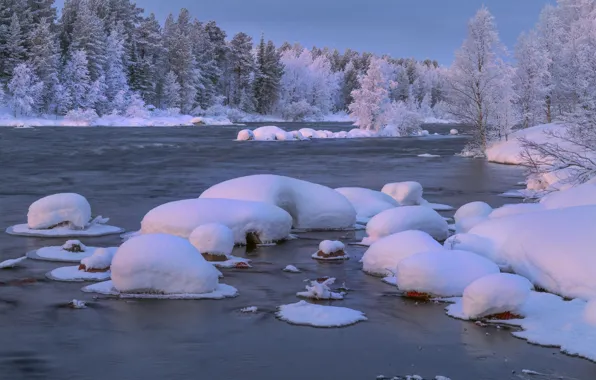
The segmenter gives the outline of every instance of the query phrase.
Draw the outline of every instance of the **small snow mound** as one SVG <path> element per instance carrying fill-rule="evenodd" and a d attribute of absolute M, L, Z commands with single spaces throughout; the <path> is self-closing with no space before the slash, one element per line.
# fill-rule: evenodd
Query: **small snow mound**
<path fill-rule="evenodd" d="M 88 249 L 87 248 L 81 241 L 77 240 L 69 240 L 65 242 L 65 243 L 62 247 L 63 250 L 71 252 L 84 252 Z"/>
<path fill-rule="evenodd" d="M 427 153 L 423 153 L 425 154 L 420 154 L 416 157 L 425 158 L 438 158 L 442 156 L 438 155 L 435 155 Z"/>
<path fill-rule="evenodd" d="M 244 129 L 240 131 L 239 131 L 237 136 L 237 140 L 240 141 L 246 141 L 255 140 L 255 136 L 252 130 L 248 129 Z"/>
<path fill-rule="evenodd" d="M 415 254 L 440 249 L 441 245 L 425 232 L 414 230 L 409 230 L 384 237 L 371 245 L 362 258 L 363 267 L 363 271 L 372 275 L 379 276 L 388 276 L 392 274 L 400 261 Z"/>
<path fill-rule="evenodd" d="M 287 265 L 283 270 L 284 272 L 295 273 L 301 273 L 301 269 L 300 271 L 296 266 L 292 265 Z"/>
<path fill-rule="evenodd" d="M 240 312 L 243 313 L 257 313 L 258 311 L 258 307 L 254 306 L 249 306 L 251 307 L 246 307 L 241 309 Z"/>
<path fill-rule="evenodd" d="M 0 262 L 0 269 L 7 269 L 16 267 L 19 264 L 27 259 L 27 257 L 26 256 L 19 258 L 15 259 L 11 259 Z"/>
<path fill-rule="evenodd" d="M 457 210 L 454 216 L 455 222 L 461 221 L 468 218 L 483 217 L 488 217 L 493 211 L 492 207 L 486 203 L 477 201 L 478 202 L 472 202 L 464 205 Z"/>
<path fill-rule="evenodd" d="M 298 297 L 300 297 L 318 300 L 342 300 L 345 293 L 341 292 L 342 293 L 331 292 L 330 286 L 335 282 L 336 278 L 329 278 L 322 282 L 316 281 L 311 281 L 311 284 L 306 286 L 306 291 L 296 293 Z"/>
<path fill-rule="evenodd" d="M 345 245 L 340 241 L 336 241 L 324 240 L 326 241 L 322 241 L 319 245 L 319 251 L 320 251 L 328 255 L 341 251 L 344 251 L 345 247 Z"/>
<path fill-rule="evenodd" d="M 596 299 L 588 302 L 587 303 L 584 312 L 583 317 L 585 322 L 593 326 L 596 326 Z"/>
<path fill-rule="evenodd" d="M 558 209 L 578 206 L 591 205 L 596 205 L 596 183 L 586 183 L 581 185 L 568 189 L 551 193 L 541 199 L 540 204 L 546 209 Z"/>
<path fill-rule="evenodd" d="M 413 291 L 443 297 L 461 296 L 468 285 L 482 277 L 499 272 L 497 265 L 487 259 L 470 252 L 454 250 L 437 250 L 417 254 L 409 257 L 399 262 L 396 273 L 398 288 L 403 291 Z"/>
<path fill-rule="evenodd" d="M 352 325 L 367 320 L 366 316 L 362 312 L 344 307 L 326 306 L 310 304 L 305 301 L 292 304 L 280 306 L 276 315 L 279 319 L 287 322 L 291 324 L 318 327 L 342 327 Z"/>
<path fill-rule="evenodd" d="M 448 224 L 436 211 L 428 207 L 422 206 L 405 206 L 384 211 L 371 219 L 367 226 L 366 231 L 369 237 L 364 239 L 363 244 L 369 245 L 382 238 L 396 233 L 411 230 L 419 230 L 427 233 L 437 240 L 442 241 L 449 237 Z"/>
<path fill-rule="evenodd" d="M 450 131 L 450 135 L 458 135 L 459 133 L 460 132 L 456 129 L 451 129 Z"/>
<path fill-rule="evenodd" d="M 27 225 L 32 229 L 48 229 L 59 225 L 68 223 L 74 229 L 83 229 L 87 226 L 91 219 L 91 206 L 85 197 L 75 193 L 61 193 L 44 197 L 36 201 L 29 207 Z"/>
<path fill-rule="evenodd" d="M 82 259 L 81 264 L 85 266 L 85 271 L 98 270 L 104 270 L 110 268 L 113 257 L 115 253 L 115 250 L 106 248 L 99 248 L 94 251 L 93 255 Z"/>
<path fill-rule="evenodd" d="M 508 312 L 517 314 L 526 301 L 530 293 L 534 286 L 525 278 L 517 275 L 505 273 L 497 273 L 480 278 L 472 283 L 463 291 L 463 313 L 470 319 L 475 319 L 497 314 Z"/>
<path fill-rule="evenodd" d="M 231 254 L 234 247 L 234 234 L 231 229 L 224 225 L 216 223 L 210 223 L 196 227 L 190 235 L 189 240 L 194 247 L 202 254 L 221 255 L 228 257 Z"/>
<path fill-rule="evenodd" d="M 406 182 L 392 183 L 387 184 L 382 188 L 382 192 L 389 195 L 395 199 L 400 205 L 405 206 L 409 206 L 420 205 L 423 201 L 422 197 L 423 193 L 423 189 L 420 183 L 411 181 Z"/>
<path fill-rule="evenodd" d="M 177 294 L 184 293 L 197 294 L 214 292 L 218 286 L 218 271 L 202 257 L 200 253 L 186 240 L 175 236 L 162 234 L 151 234 L 136 237 L 129 240 L 120 246 L 112 261 L 112 279 L 115 289 L 123 293 L 144 293 Z"/>
<path fill-rule="evenodd" d="M 74 299 L 67 305 L 70 307 L 74 309 L 83 309 L 87 308 L 86 303 L 86 302 Z"/>

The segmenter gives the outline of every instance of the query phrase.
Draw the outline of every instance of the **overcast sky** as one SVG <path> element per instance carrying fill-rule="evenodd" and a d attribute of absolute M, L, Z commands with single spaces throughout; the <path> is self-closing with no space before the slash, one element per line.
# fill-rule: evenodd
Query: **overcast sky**
<path fill-rule="evenodd" d="M 484 3 L 495 16 L 502 40 L 510 48 L 514 47 L 518 34 L 533 27 L 543 6 L 555 0 L 542 0 L 167 0 L 137 0 L 136 3 L 148 13 L 153 12 L 162 22 L 170 12 L 176 13 L 183 7 L 188 8 L 193 16 L 202 21 L 215 20 L 230 36 L 242 30 L 257 39 L 262 32 L 277 44 L 287 41 L 298 42 L 308 47 L 315 45 L 320 47 L 327 46 L 342 50 L 346 48 L 400 57 L 431 58 L 443 64 L 450 64 L 454 53 L 465 37 L 467 21 Z M 57 4 L 61 7 L 63 0 L 58 0 Z"/>

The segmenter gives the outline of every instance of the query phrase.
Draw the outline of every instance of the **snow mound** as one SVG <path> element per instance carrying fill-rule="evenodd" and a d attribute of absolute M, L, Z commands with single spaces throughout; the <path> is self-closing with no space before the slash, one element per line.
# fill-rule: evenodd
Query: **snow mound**
<path fill-rule="evenodd" d="M 194 247 L 202 254 L 222 255 L 227 257 L 231 254 L 235 244 L 234 241 L 234 234 L 231 229 L 224 225 L 216 223 L 211 223 L 198 226 L 190 235 L 189 240 Z"/>
<path fill-rule="evenodd" d="M 398 202 L 390 196 L 382 192 L 377 191 L 364 188 L 337 188 L 339 189 L 334 189 L 348 199 L 356 211 L 358 221 L 366 223 L 374 216 L 386 210 L 400 206 Z"/>
<path fill-rule="evenodd" d="M 237 138 L 238 141 L 244 141 L 255 140 L 255 136 L 252 130 L 248 129 L 243 129 L 245 130 L 242 130 L 238 133 Z"/>
<path fill-rule="evenodd" d="M 450 135 L 458 135 L 459 133 L 460 132 L 456 129 L 451 129 L 450 131 Z"/>
<path fill-rule="evenodd" d="M 490 240 L 496 249 L 496 261 L 507 264 L 514 272 L 527 278 L 535 285 L 556 294 L 572 298 L 578 297 L 587 300 L 596 298 L 596 280 L 592 268 L 596 267 L 596 257 L 593 253 L 593 248 L 596 244 L 596 206 L 583 206 L 529 213 L 500 218 L 491 219 L 473 228 L 470 232 Z"/>
<path fill-rule="evenodd" d="M 556 209 L 589 205 L 596 205 L 596 183 L 586 183 L 575 187 L 564 190 L 551 193 L 542 198 L 540 202 L 540 205 L 547 209 Z"/>
<path fill-rule="evenodd" d="M 436 250 L 417 254 L 401 260 L 398 264 L 396 274 L 398 288 L 403 291 L 414 291 L 442 297 L 461 296 L 467 286 L 478 279 L 491 274 L 499 273 L 499 269 L 496 264 L 480 256 L 470 252 L 454 250 Z"/>
<path fill-rule="evenodd" d="M 423 201 L 422 197 L 423 193 L 423 189 L 420 183 L 411 181 L 406 182 L 390 183 L 385 185 L 382 189 L 381 192 L 387 194 L 396 200 L 400 205 L 405 206 L 409 206 L 420 205 Z"/>
<path fill-rule="evenodd" d="M 340 241 L 335 241 L 325 240 L 327 241 L 322 241 L 319 245 L 319 251 L 323 252 L 325 254 L 329 255 L 340 251 L 344 251 L 345 247 L 345 245 Z"/>
<path fill-rule="evenodd" d="M 301 273 L 301 269 L 300 271 L 296 266 L 292 265 L 287 265 L 283 270 L 284 272 L 293 273 Z"/>
<path fill-rule="evenodd" d="M 493 144 L 487 149 L 486 153 L 487 159 L 491 162 L 506 164 L 519 165 L 523 163 L 521 155 L 523 149 L 519 140 L 521 138 L 526 138 L 537 143 L 553 143 L 553 138 L 544 133 L 548 131 L 552 131 L 565 127 L 555 124 L 546 124 L 524 129 L 517 131 L 510 135 L 507 141 L 500 141 Z"/>
<path fill-rule="evenodd" d="M 254 129 L 253 133 L 255 140 L 260 141 L 271 141 L 282 140 L 282 141 L 286 139 L 286 134 L 287 132 L 280 128 L 276 126 L 265 126 Z"/>
<path fill-rule="evenodd" d="M 318 300 L 343 300 L 345 292 L 338 293 L 331 291 L 330 286 L 335 282 L 336 278 L 330 278 L 322 282 L 315 281 L 311 281 L 311 284 L 306 286 L 306 291 L 300 292 L 296 294 L 299 297 Z"/>
<path fill-rule="evenodd" d="M 425 154 L 420 154 L 416 157 L 425 158 L 440 158 L 441 156 L 439 155 L 435 155 L 427 153 L 423 153 Z"/>
<path fill-rule="evenodd" d="M 467 233 L 476 226 L 488 220 L 488 217 L 482 216 L 475 217 L 471 217 L 458 220 L 455 224 L 455 229 L 456 233 L 461 234 Z"/>
<path fill-rule="evenodd" d="M 451 236 L 445 241 L 444 246 L 446 249 L 455 250 L 460 250 L 472 252 L 484 257 L 496 263 L 501 267 L 506 266 L 506 263 L 500 262 L 496 252 L 496 248 L 491 240 L 477 235 L 466 233 Z"/>
<path fill-rule="evenodd" d="M 340 327 L 352 325 L 367 319 L 363 312 L 343 307 L 326 306 L 310 304 L 305 301 L 301 301 L 293 304 L 280 306 L 276 315 L 279 319 L 287 322 L 291 324 L 318 327 Z"/>
<path fill-rule="evenodd" d="M 544 207 L 540 204 L 536 203 L 523 203 L 519 204 L 515 204 L 505 205 L 501 207 L 496 209 L 491 213 L 490 212 L 489 218 L 498 218 L 533 212 L 543 211 Z"/>
<path fill-rule="evenodd" d="M 198 251 L 186 240 L 175 236 L 163 234 L 150 234 L 135 237 L 125 242 L 118 250 L 114 256 L 111 269 L 114 288 L 123 293 L 193 294 L 210 293 L 216 291 L 218 284 L 218 271 L 204 259 Z"/>
<path fill-rule="evenodd" d="M 585 322 L 593 326 L 596 326 L 596 299 L 594 299 L 588 302 L 587 302 L 583 315 Z"/>
<path fill-rule="evenodd" d="M 91 293 L 95 293 L 112 296 L 116 296 L 123 299 L 139 299 L 182 300 L 195 300 L 206 299 L 217 300 L 227 298 L 236 297 L 238 293 L 237 289 L 229 285 L 219 283 L 214 291 L 207 293 L 200 293 L 196 294 L 190 293 L 163 294 L 154 292 L 148 293 L 122 293 L 115 288 L 112 281 L 110 280 L 87 286 L 81 289 L 84 292 Z"/>
<path fill-rule="evenodd" d="M 157 207 L 147 213 L 141 223 L 141 233 L 145 234 L 160 233 L 170 234 L 186 238 L 190 237 L 191 233 L 198 227 L 205 224 L 217 223 L 225 225 L 234 232 L 234 243 L 243 245 L 247 243 L 247 234 L 255 234 L 261 243 L 270 243 L 285 239 L 290 234 L 292 223 L 292 218 L 287 212 L 273 205 L 264 203 L 229 199 L 191 199 L 167 203 Z"/>
<path fill-rule="evenodd" d="M 200 199 L 211 198 L 224 198 L 268 203 L 280 207 L 289 213 L 293 219 L 293 227 L 303 229 L 343 229 L 352 228 L 356 221 L 356 212 L 349 201 L 342 195 L 336 191 L 324 186 L 288 177 L 273 175 L 255 175 L 233 179 L 220 183 L 208 189 L 201 195 Z"/>
<path fill-rule="evenodd" d="M 34 260 L 38 260 L 58 262 L 76 263 L 80 263 L 84 258 L 92 256 L 98 248 L 96 247 L 85 247 L 85 251 L 81 252 L 72 252 L 65 250 L 63 246 L 52 246 L 48 247 L 44 247 L 34 251 L 27 253 L 27 257 Z M 110 247 L 109 249 L 115 252 L 116 247 Z"/>
<path fill-rule="evenodd" d="M 67 267 L 63 267 L 57 268 L 53 270 L 46 274 L 46 277 L 52 280 L 58 281 L 69 282 L 80 282 L 103 281 L 110 279 L 111 273 L 109 270 L 105 272 L 88 272 L 83 270 L 79 270 L 79 266 L 69 266 Z"/>
<path fill-rule="evenodd" d="M 83 229 L 87 226 L 91 219 L 91 207 L 86 198 L 78 194 L 72 193 L 61 193 L 44 197 L 34 202 L 29 208 L 27 219 L 27 223 L 30 229 L 49 229 L 59 225 L 68 223 L 72 229 Z"/>
<path fill-rule="evenodd" d="M 435 211 L 430 208 L 422 206 L 405 206 L 384 211 L 371 219 L 367 226 L 366 230 L 368 237 L 363 240 L 363 245 L 369 245 L 382 238 L 396 233 L 411 230 L 419 230 L 427 233 L 437 240 L 441 241 L 445 240 L 449 236 L 448 225 L 446 221 Z"/>
<path fill-rule="evenodd" d="M 488 217 L 493 211 L 491 206 L 484 202 L 472 202 L 467 204 L 466 204 L 459 208 L 454 215 L 454 219 L 456 223 L 465 219 L 471 218 L 484 217 Z"/>
<path fill-rule="evenodd" d="M 0 262 L 0 269 L 8 269 L 13 268 L 19 265 L 19 264 L 27 259 L 26 255 L 25 257 L 23 257 L 15 259 L 11 259 Z"/>
<path fill-rule="evenodd" d="M 93 255 L 82 259 L 80 264 L 84 265 L 87 271 L 92 270 L 99 270 L 106 269 L 110 268 L 111 264 L 115 251 L 110 249 L 103 248 L 99 248 L 94 251 Z"/>
<path fill-rule="evenodd" d="M 441 245 L 437 242 L 429 235 L 423 231 L 410 230 L 387 236 L 373 243 L 365 253 L 361 261 L 363 264 L 363 271 L 372 275 L 379 276 L 388 276 L 395 272 L 395 269 L 400 261 L 415 254 L 430 251 L 435 251 L 440 249 Z"/>
<path fill-rule="evenodd" d="M 475 319 L 502 313 L 509 312 L 517 314 L 527 299 L 534 286 L 525 278 L 517 275 L 505 273 L 498 273 L 483 277 L 471 283 L 464 291 L 462 305 L 463 313 L 470 319 Z"/>

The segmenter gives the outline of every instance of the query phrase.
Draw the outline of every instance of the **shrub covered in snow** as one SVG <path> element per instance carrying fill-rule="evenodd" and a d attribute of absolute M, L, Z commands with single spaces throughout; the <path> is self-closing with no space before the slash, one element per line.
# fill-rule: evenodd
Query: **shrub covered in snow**
<path fill-rule="evenodd" d="M 525 278 L 517 275 L 505 273 L 497 273 L 480 278 L 473 282 L 464 290 L 463 297 L 463 311 L 466 316 L 471 319 L 475 319 L 508 312 L 515 314 L 519 311 L 526 301 L 534 286 Z"/>
<path fill-rule="evenodd" d="M 73 109 L 66 114 L 64 120 L 72 124 L 77 125 L 81 124 L 82 125 L 89 125 L 94 123 L 99 117 L 95 110 L 91 109 Z"/>
<path fill-rule="evenodd" d="M 373 275 L 382 276 L 388 276 L 395 272 L 396 267 L 400 261 L 410 256 L 427 251 L 435 251 L 441 249 L 441 245 L 429 235 L 423 231 L 410 230 L 387 236 L 373 243 L 365 253 L 362 259 L 363 267 L 363 271 Z"/>
<path fill-rule="evenodd" d="M 115 288 L 122 293 L 143 293 L 176 294 L 186 293 L 195 294 L 209 293 L 215 291 L 218 285 L 218 271 L 202 257 L 198 251 L 186 240 L 175 236 L 162 234 L 149 234 L 135 237 L 125 242 L 117 251 L 112 262 L 112 281 Z"/>
<path fill-rule="evenodd" d="M 353 227 L 356 221 L 356 212 L 350 202 L 342 195 L 330 188 L 320 185 L 292 178 L 274 175 L 256 175 L 233 179 L 220 183 L 208 189 L 201 195 L 200 199 L 211 198 L 224 198 L 251 201 L 263 202 L 275 205 L 285 210 L 293 217 L 293 227 L 304 229 L 344 229 Z"/>
<path fill-rule="evenodd" d="M 373 217 L 383 211 L 400 206 L 398 202 L 390 196 L 384 193 L 377 191 L 364 188 L 339 188 L 335 190 L 347 198 L 355 209 L 357 213 L 357 220 L 360 222 L 368 222 Z"/>
<path fill-rule="evenodd" d="M 227 258 L 231 254 L 235 244 L 234 241 L 234 234 L 231 229 L 224 225 L 215 223 L 201 225 L 195 229 L 193 231 L 190 235 L 189 240 L 194 247 L 205 257 L 206 255 L 217 256 L 223 256 L 223 259 Z"/>
<path fill-rule="evenodd" d="M 499 269 L 496 264 L 480 256 L 470 252 L 454 250 L 437 250 L 417 254 L 404 259 L 398 263 L 396 274 L 398 288 L 406 292 L 412 291 L 442 297 L 462 296 L 466 287 L 476 280 L 488 275 L 499 273 Z"/>
<path fill-rule="evenodd" d="M 271 204 L 230 199 L 191 199 L 167 203 L 157 207 L 147 213 L 141 223 L 141 233 L 145 234 L 162 233 L 170 234 L 186 238 L 198 227 L 205 224 L 216 223 L 223 224 L 232 230 L 234 234 L 234 243 L 243 245 L 247 243 L 247 236 L 258 239 L 260 243 L 276 242 L 284 239 L 289 235 L 292 224 L 292 218 L 287 212 Z"/>
<path fill-rule="evenodd" d="M 441 241 L 445 240 L 449 236 L 448 225 L 446 221 L 435 211 L 429 207 L 421 206 L 405 206 L 387 210 L 373 217 L 368 224 L 366 230 L 368 237 L 364 239 L 363 244 L 371 244 L 384 237 L 400 232 L 411 230 L 419 230 L 427 233 L 435 239 Z"/>
<path fill-rule="evenodd" d="M 32 229 L 46 229 L 67 223 L 76 229 L 84 229 L 91 220 L 91 207 L 86 198 L 78 194 L 72 193 L 61 193 L 48 196 L 40 199 L 33 203 L 29 208 L 28 215 L 28 226 Z"/>
<path fill-rule="evenodd" d="M 395 199 L 400 205 L 405 206 L 409 206 L 420 205 L 423 200 L 423 188 L 420 183 L 411 181 L 406 182 L 392 183 L 387 184 L 383 187 L 382 192 L 389 195 Z"/>

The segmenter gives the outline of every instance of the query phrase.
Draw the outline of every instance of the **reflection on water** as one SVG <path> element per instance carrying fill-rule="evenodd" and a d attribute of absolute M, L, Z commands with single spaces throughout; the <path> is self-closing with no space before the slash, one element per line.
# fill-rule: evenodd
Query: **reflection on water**
<path fill-rule="evenodd" d="M 512 372 L 527 368 L 548 373 L 555 371 L 579 379 L 594 378 L 594 365 L 558 354 L 556 350 L 534 347 L 495 329 L 485 329 L 444 316 L 443 305 L 418 304 L 396 297 L 393 288 L 361 272 L 358 261 L 365 248 L 349 246 L 352 259 L 342 264 L 319 263 L 309 258 L 321 239 L 340 238 L 346 242 L 357 240 L 353 233 L 305 233 L 305 238 L 273 247 L 262 247 L 252 254 L 253 270 L 225 270 L 224 282 L 239 288 L 239 298 L 216 301 L 127 301 L 98 298 L 80 292 L 81 285 L 46 281 L 43 275 L 60 264 L 27 261 L 24 268 L 0 272 L 0 283 L 23 278 L 38 278 L 38 283 L 0 287 L 0 378 L 5 379 L 191 379 L 375 379 L 377 375 L 419 374 L 431 378 L 439 374 L 455 379 L 516 379 Z M 112 217 L 110 223 L 131 230 L 138 229 L 141 218 L 150 209 L 167 201 L 196 197 L 210 185 L 238 176 L 262 173 L 287 175 L 335 187 L 358 186 L 379 189 L 387 182 L 414 180 L 422 182 L 427 200 L 459 206 L 470 201 L 484 200 L 496 206 L 506 201 L 497 196 L 522 179 L 521 170 L 453 156 L 466 143 L 463 137 L 347 140 L 275 143 L 232 142 L 240 127 L 201 127 L 197 128 L 44 128 L 24 130 L 0 129 L 0 227 L 24 222 L 28 205 L 43 195 L 67 191 L 82 193 L 90 200 L 94 213 Z M 331 275 L 352 289 L 345 300 L 332 303 L 365 311 L 370 321 L 344 329 L 319 329 L 293 326 L 277 320 L 273 314 L 277 305 L 298 302 L 295 293 L 304 289 L 304 280 Z M 62 240 L 0 236 L 0 259 L 16 257 L 41 246 L 62 244 Z M 90 301 L 88 310 L 75 310 L 58 307 L 74 298 Z M 83 240 L 88 245 L 113 245 L 121 242 L 117 236 Z M 281 271 L 288 263 L 300 267 L 304 273 L 292 274 Z M 241 314 L 238 309 L 258 305 L 258 314 Z M 441 158 L 419 158 L 422 153 L 438 154 Z M 245 257 L 244 249 L 237 248 L 233 254 Z M 299 129 L 306 124 L 283 126 L 288 129 Z M 436 127 L 446 133 L 451 127 Z M 323 128 L 350 128 L 336 125 Z"/>

